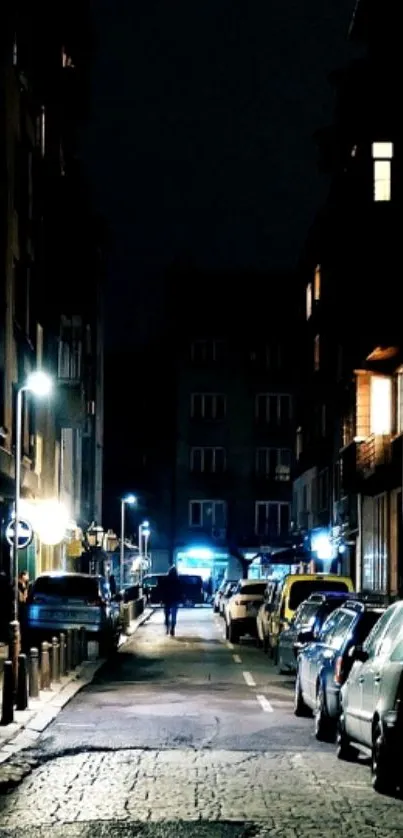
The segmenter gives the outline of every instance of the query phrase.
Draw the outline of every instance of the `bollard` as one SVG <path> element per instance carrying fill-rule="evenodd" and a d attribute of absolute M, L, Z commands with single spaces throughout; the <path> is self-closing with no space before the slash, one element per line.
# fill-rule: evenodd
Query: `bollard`
<path fill-rule="evenodd" d="M 60 675 L 59 652 L 59 643 L 57 637 L 52 637 L 52 646 L 51 669 L 51 681 L 55 683 L 60 683 Z"/>
<path fill-rule="evenodd" d="M 81 661 L 85 661 L 88 660 L 88 646 L 87 633 L 85 627 L 81 627 L 79 632 L 80 652 Z"/>
<path fill-rule="evenodd" d="M 73 669 L 73 636 L 72 629 L 67 629 L 66 646 L 66 667 L 68 673 Z"/>
<path fill-rule="evenodd" d="M 27 657 L 25 653 L 20 653 L 18 657 L 18 681 L 17 685 L 16 708 L 18 710 L 26 710 L 28 706 L 28 676 Z"/>
<path fill-rule="evenodd" d="M 79 664 L 80 663 L 79 656 L 79 634 L 77 629 L 73 629 L 73 668 L 76 668 Z"/>
<path fill-rule="evenodd" d="M 29 696 L 33 698 L 39 698 L 39 652 L 37 648 L 30 648 L 29 667 Z"/>
<path fill-rule="evenodd" d="M 12 661 L 8 660 L 4 662 L 3 675 L 2 706 L 1 726 L 7 725 L 13 723 L 14 719 L 14 688 L 13 665 Z"/>
<path fill-rule="evenodd" d="M 47 641 L 43 641 L 41 645 L 41 690 L 50 690 L 50 666 L 49 649 L 50 645 Z"/>
<path fill-rule="evenodd" d="M 128 634 L 130 629 L 130 605 L 126 605 L 124 609 L 123 618 L 123 629 L 125 634 Z"/>
<path fill-rule="evenodd" d="M 66 639 L 65 635 L 62 631 L 60 634 L 59 643 L 60 646 L 59 651 L 60 674 L 63 678 L 67 673 L 66 649 Z"/>

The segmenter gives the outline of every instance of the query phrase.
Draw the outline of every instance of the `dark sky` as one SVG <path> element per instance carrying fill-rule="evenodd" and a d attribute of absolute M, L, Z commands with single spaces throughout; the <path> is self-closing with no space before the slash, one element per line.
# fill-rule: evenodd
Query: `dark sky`
<path fill-rule="evenodd" d="M 93 115 L 88 138 L 88 156 L 99 208 L 110 224 L 114 245 L 108 295 L 108 320 L 120 325 L 107 330 L 112 344 L 121 344 L 158 326 L 160 311 L 160 278 L 166 266 L 178 260 L 209 268 L 292 268 L 326 185 L 315 169 L 314 130 L 331 118 L 332 92 L 327 80 L 327 73 L 345 62 L 351 51 L 345 39 L 355 0 L 174 0 L 98 0 L 94 4 L 99 42 L 93 82 Z"/>

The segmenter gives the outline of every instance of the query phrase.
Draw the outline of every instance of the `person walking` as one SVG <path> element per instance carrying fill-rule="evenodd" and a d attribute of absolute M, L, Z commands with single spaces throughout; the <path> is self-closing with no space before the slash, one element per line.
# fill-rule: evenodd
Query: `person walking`
<path fill-rule="evenodd" d="M 178 608 L 182 598 L 182 591 L 179 576 L 176 567 L 172 565 L 163 581 L 162 594 L 162 601 L 164 606 L 166 633 L 173 637 L 175 634 Z"/>

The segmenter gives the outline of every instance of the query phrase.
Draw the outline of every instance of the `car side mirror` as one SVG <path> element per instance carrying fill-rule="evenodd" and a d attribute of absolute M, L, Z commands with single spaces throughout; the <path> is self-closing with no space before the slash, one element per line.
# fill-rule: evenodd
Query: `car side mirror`
<path fill-rule="evenodd" d="M 298 643 L 303 644 L 301 645 L 310 643 L 314 641 L 314 634 L 312 630 L 303 630 L 298 633 L 297 638 Z"/>
<path fill-rule="evenodd" d="M 348 657 L 353 661 L 359 661 L 363 663 L 367 661 L 369 656 L 367 651 L 363 647 L 362 645 L 358 645 L 351 647 L 348 653 Z"/>

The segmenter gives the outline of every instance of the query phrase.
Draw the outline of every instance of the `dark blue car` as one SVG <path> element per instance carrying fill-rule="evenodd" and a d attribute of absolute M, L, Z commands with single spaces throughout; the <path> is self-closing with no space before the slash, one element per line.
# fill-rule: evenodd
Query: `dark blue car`
<path fill-rule="evenodd" d="M 328 617 L 317 637 L 301 649 L 298 658 L 294 710 L 296 716 L 314 714 L 316 739 L 324 741 L 334 741 L 337 722 L 340 712 L 340 688 L 347 678 L 353 663 L 348 653 L 352 647 L 362 644 L 372 628 L 387 607 L 383 602 L 368 602 L 363 599 L 348 600 Z"/>
<path fill-rule="evenodd" d="M 307 642 L 318 636 L 323 624 L 329 615 L 344 602 L 351 597 L 351 593 L 344 593 L 338 592 L 313 593 L 299 606 L 291 622 L 282 631 L 280 635 L 277 649 L 278 659 L 278 665 L 280 673 L 288 671 L 295 672 L 297 668 L 297 658 L 300 651 Z"/>

